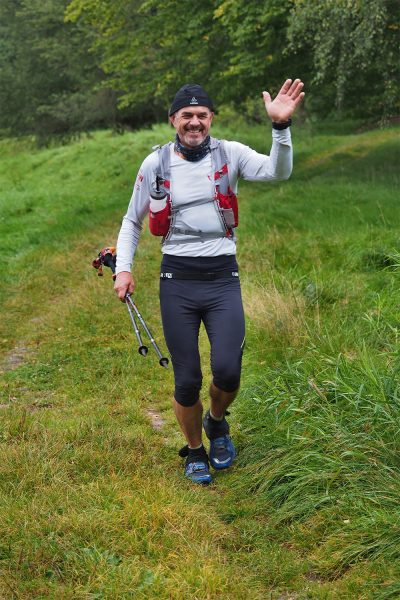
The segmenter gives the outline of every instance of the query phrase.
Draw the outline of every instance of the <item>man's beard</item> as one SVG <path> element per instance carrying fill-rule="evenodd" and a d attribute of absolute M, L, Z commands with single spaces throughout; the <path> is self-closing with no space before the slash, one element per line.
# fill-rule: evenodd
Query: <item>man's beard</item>
<path fill-rule="evenodd" d="M 196 133 L 201 135 L 204 134 L 204 129 L 185 129 L 185 137 L 193 133 Z M 192 146 L 193 145 L 188 145 L 188 147 L 193 148 L 194 148 L 200 145 L 204 140 L 204 136 L 203 135 L 202 141 L 199 142 Z"/>

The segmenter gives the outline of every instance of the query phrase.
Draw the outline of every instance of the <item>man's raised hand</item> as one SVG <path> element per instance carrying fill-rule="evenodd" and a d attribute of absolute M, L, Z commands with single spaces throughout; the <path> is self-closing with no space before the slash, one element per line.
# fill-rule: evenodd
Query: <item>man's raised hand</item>
<path fill-rule="evenodd" d="M 270 94 L 264 90 L 263 97 L 267 113 L 273 122 L 285 122 L 289 120 L 293 113 L 304 97 L 305 94 L 302 90 L 304 86 L 300 79 L 295 79 L 293 82 L 291 79 L 287 79 L 274 100 L 272 100 Z"/>

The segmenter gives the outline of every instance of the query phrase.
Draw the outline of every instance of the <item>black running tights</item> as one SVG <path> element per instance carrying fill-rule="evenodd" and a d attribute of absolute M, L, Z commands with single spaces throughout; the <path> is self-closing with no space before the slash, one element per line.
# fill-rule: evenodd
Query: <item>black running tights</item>
<path fill-rule="evenodd" d="M 203 322 L 211 345 L 211 366 L 214 386 L 226 392 L 236 391 L 240 383 L 241 365 L 245 334 L 244 316 L 239 278 L 229 277 L 210 281 L 194 280 L 160 279 L 160 304 L 165 338 L 172 359 L 175 381 L 175 400 L 183 406 L 193 406 L 198 400 L 202 382 L 198 339 L 201 322 Z M 162 270 L 183 271 L 203 271 L 207 272 L 230 269 L 237 270 L 237 264 L 234 256 L 204 257 L 175 257 L 164 255 Z"/>

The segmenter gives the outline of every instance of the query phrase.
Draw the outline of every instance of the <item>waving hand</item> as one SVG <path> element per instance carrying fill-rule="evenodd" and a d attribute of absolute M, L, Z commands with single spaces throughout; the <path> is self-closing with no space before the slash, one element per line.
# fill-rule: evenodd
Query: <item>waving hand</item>
<path fill-rule="evenodd" d="M 267 91 L 263 91 L 263 97 L 267 113 L 273 122 L 285 122 L 289 120 L 296 108 L 304 98 L 305 94 L 302 90 L 304 86 L 300 79 L 295 79 L 293 82 L 291 79 L 287 79 L 273 101 L 270 95 Z"/>

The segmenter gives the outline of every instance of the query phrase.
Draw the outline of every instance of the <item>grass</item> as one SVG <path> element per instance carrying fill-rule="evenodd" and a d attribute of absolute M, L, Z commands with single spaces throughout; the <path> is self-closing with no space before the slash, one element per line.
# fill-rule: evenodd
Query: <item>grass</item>
<path fill-rule="evenodd" d="M 114 242 L 140 162 L 154 144 L 169 139 L 170 131 L 165 125 L 119 137 L 103 131 L 69 145 L 38 150 L 28 141 L 1 140 L 0 232 L 3 243 L 1 306 L 0 359 L 3 371 L 0 386 L 0 598 L 83 598 L 270 599 L 395 598 L 400 595 L 399 432 L 399 297 L 400 215 L 395 191 L 398 184 L 398 127 L 344 136 L 294 128 L 295 170 L 289 182 L 271 186 L 242 183 L 238 252 L 247 322 L 247 336 L 242 390 L 232 409 L 233 432 L 239 449 L 237 466 L 229 473 L 218 474 L 211 489 L 193 488 L 183 480 L 176 452 L 182 441 L 170 409 L 172 373 L 159 368 L 155 356 L 139 357 L 124 309 L 114 298 L 109 277 L 98 279 L 90 264 L 100 247 Z M 135 267 L 138 303 L 162 347 L 157 284 L 159 245 L 145 230 L 140 244 Z M 264 152 L 268 131 L 239 124 L 233 128 L 215 129 L 214 135 L 238 139 Z M 201 334 L 205 375 L 209 374 L 206 336 Z M 153 428 L 151 410 L 161 415 L 162 427 Z"/>

